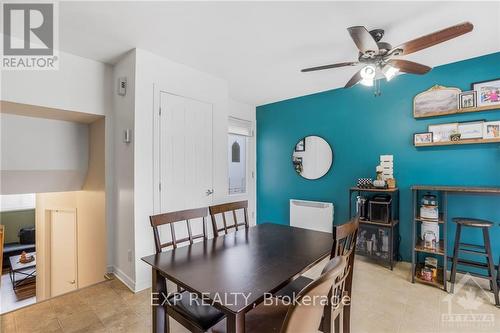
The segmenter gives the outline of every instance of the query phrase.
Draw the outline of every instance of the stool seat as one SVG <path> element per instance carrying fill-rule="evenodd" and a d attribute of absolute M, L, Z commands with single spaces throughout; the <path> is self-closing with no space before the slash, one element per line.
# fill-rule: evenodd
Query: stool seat
<path fill-rule="evenodd" d="M 491 227 L 495 223 L 486 220 L 473 218 L 457 217 L 452 219 L 455 223 L 470 227 L 474 227 L 487 228 Z"/>

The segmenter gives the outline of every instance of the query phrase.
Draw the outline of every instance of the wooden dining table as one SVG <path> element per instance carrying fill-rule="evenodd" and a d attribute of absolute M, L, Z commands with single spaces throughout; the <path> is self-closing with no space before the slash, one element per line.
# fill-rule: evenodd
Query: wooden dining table
<path fill-rule="evenodd" d="M 228 333 L 245 333 L 245 313 L 249 311 L 256 305 L 262 302 L 266 293 L 274 293 L 291 281 L 325 258 L 330 255 L 333 241 L 332 234 L 276 224 L 261 224 L 247 229 L 242 229 L 229 234 L 142 258 L 142 260 L 152 267 L 152 293 L 167 295 L 166 278 L 207 301 L 225 314 Z M 152 305 L 153 332 L 169 332 L 169 326 L 166 320 L 166 312 L 163 306 Z M 324 327 L 330 327 L 330 323 L 324 323 Z"/>

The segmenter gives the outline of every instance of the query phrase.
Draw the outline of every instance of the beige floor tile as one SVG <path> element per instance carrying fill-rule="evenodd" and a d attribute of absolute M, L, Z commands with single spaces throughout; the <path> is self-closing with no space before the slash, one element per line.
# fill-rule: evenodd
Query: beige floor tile
<path fill-rule="evenodd" d="M 9 313 L 0 317 L 0 332 L 10 332 L 15 333 L 16 331 L 15 317 L 13 313 Z"/>
<path fill-rule="evenodd" d="M 439 289 L 416 283 L 410 283 L 410 264 L 398 262 L 393 271 L 360 258 L 355 261 L 351 313 L 351 333 L 412 333 L 416 332 L 469 333 L 500 332 L 500 310 L 492 304 L 493 298 L 491 293 L 473 289 L 476 293 L 481 304 L 466 313 L 473 315 L 488 313 L 493 315 L 495 321 L 489 326 L 445 326 L 442 315 L 448 313 L 449 294 Z M 2 332 L 16 333 L 21 332 L 116 332 L 139 333 L 151 331 L 151 322 L 150 289 L 135 294 L 119 281 L 115 279 L 66 295 L 22 309 L 1 317 Z M 466 287 L 451 296 L 453 312 L 461 313 L 465 311 L 462 298 L 470 301 Z M 315 279 L 319 275 L 326 261 L 323 261 L 304 274 Z M 171 333 L 189 333 L 183 326 L 171 319 Z M 176 289 L 175 285 L 169 282 L 167 287 L 172 291 Z"/>
<path fill-rule="evenodd" d="M 62 332 L 61 327 L 59 321 L 55 318 L 51 319 L 36 321 L 32 321 L 26 320 L 20 321 L 16 319 L 16 333 L 41 333 L 58 332 Z"/>
<path fill-rule="evenodd" d="M 66 316 L 59 319 L 61 325 L 64 332 L 82 332 L 87 328 L 92 326 L 96 323 L 100 322 L 98 318 L 95 313 L 91 310 L 86 310 L 84 311 L 80 311 L 70 315 Z"/>
<path fill-rule="evenodd" d="M 120 313 L 115 314 L 102 320 L 102 322 L 106 328 L 110 332 L 127 332 L 127 329 L 143 319 L 138 315 L 131 309 L 128 309 Z"/>

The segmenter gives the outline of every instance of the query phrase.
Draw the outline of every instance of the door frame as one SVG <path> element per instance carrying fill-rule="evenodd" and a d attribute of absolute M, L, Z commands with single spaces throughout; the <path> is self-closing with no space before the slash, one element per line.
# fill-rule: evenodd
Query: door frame
<path fill-rule="evenodd" d="M 53 216 L 53 212 L 69 212 L 74 213 L 75 221 L 75 231 L 74 235 L 75 239 L 75 278 L 76 290 L 80 289 L 79 288 L 78 271 L 78 227 L 77 208 L 51 208 L 45 210 L 47 216 L 50 218 L 45 220 L 49 222 L 46 230 L 47 234 L 45 238 L 46 242 L 46 250 L 45 267 L 49 268 L 46 272 L 46 295 L 48 295 L 47 299 L 54 297 L 52 294 L 52 234 Z"/>
<path fill-rule="evenodd" d="M 161 152 L 161 143 L 160 139 L 161 131 L 160 113 L 165 111 L 161 110 L 161 94 L 164 93 L 190 99 L 211 105 L 212 112 L 211 117 L 211 126 L 212 140 L 211 144 L 212 148 L 212 177 L 211 181 L 213 190 L 214 186 L 215 173 L 214 162 L 214 120 L 215 104 L 214 102 L 172 92 L 156 83 L 153 83 L 153 108 L 152 112 L 153 122 L 153 170 L 153 214 L 165 213 L 161 207 L 161 194 L 162 190 L 160 185 L 161 169 L 161 160 L 160 156 Z"/>

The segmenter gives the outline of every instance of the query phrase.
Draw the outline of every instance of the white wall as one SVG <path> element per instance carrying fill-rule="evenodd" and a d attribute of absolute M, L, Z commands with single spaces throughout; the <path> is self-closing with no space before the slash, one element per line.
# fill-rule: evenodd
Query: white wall
<path fill-rule="evenodd" d="M 112 76 L 112 66 L 85 58 L 59 51 L 59 69 L 55 71 L 2 71 L 0 81 L 0 100 L 5 101 L 55 109 L 55 111 L 81 113 L 105 116 L 106 138 L 105 146 L 106 152 L 106 202 L 112 202 L 113 194 L 113 172 L 111 168 L 114 157 L 113 148 L 113 123 L 111 117 L 113 102 L 112 94 L 116 92 Z M 108 232 L 108 241 L 110 252 L 108 256 L 108 265 L 112 267 L 113 263 L 111 251 L 114 247 L 114 235 Z M 108 204 L 106 208 L 106 217 L 108 225 L 114 220 L 113 211 Z"/>
<path fill-rule="evenodd" d="M 1 185 L 0 193 L 7 194 L 80 190 L 84 184 L 89 162 L 89 128 L 87 124 L 48 119 L 28 117 L 6 114 L 0 114 L 1 144 Z"/>
<path fill-rule="evenodd" d="M 108 228 L 108 234 L 113 235 L 113 239 L 108 240 L 109 248 L 113 270 L 120 279 L 133 290 L 135 283 L 134 250 L 134 154 L 135 131 L 134 127 L 135 99 L 135 65 L 136 60 L 135 49 L 123 56 L 113 69 L 113 91 L 116 91 L 118 78 L 127 77 L 127 92 L 124 97 L 113 93 L 113 112 L 111 117 L 113 125 L 113 134 L 111 140 L 113 147 L 113 154 L 110 162 L 108 162 L 114 181 L 112 188 L 113 198 L 109 201 L 111 209 L 113 223 Z M 129 145 L 123 142 L 123 133 L 124 129 L 131 129 L 132 141 Z"/>
<path fill-rule="evenodd" d="M 159 106 L 158 94 L 160 90 L 208 102 L 213 104 L 214 184 L 214 203 L 226 202 L 235 199 L 228 196 L 227 128 L 229 115 L 254 121 L 255 117 L 255 108 L 229 100 L 227 81 L 218 78 L 158 56 L 146 51 L 136 49 L 136 76 L 134 156 L 134 176 L 135 256 L 135 290 L 139 290 L 149 287 L 151 283 L 150 268 L 139 259 L 154 253 L 154 245 L 153 236 L 148 217 L 153 214 L 157 206 L 154 202 L 156 188 L 155 183 L 153 156 L 154 146 L 154 132 L 153 113 L 157 111 Z M 250 154 L 254 162 L 254 151 Z"/>
<path fill-rule="evenodd" d="M 111 87 L 111 67 L 102 63 L 62 52 L 59 52 L 59 70 L 35 71 L 28 70 L 18 71 L 1 71 L 1 91 L 0 96 L 1 100 L 80 112 L 101 115 L 107 114 L 112 107 L 109 88 Z"/>

